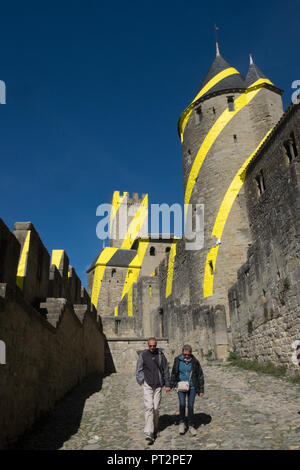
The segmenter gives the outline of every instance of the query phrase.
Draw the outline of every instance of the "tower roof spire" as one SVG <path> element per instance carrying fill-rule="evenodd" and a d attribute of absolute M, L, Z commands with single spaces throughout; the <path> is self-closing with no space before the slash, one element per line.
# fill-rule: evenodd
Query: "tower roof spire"
<path fill-rule="evenodd" d="M 219 46 L 218 37 L 218 32 L 219 28 L 215 23 L 214 28 L 215 33 L 216 49 L 216 57 L 220 56 Z"/>
<path fill-rule="evenodd" d="M 249 54 L 250 62 L 248 72 L 246 78 L 246 84 L 247 88 L 249 86 L 256 81 L 261 78 L 263 79 L 267 79 L 267 78 L 261 71 L 254 62 L 253 59 L 252 54 Z"/>

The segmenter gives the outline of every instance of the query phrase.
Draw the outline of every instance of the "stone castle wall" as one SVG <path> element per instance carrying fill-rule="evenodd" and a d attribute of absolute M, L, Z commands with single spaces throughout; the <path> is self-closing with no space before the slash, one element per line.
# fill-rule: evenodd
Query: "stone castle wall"
<path fill-rule="evenodd" d="M 250 225 L 254 242 L 248 251 L 247 262 L 238 270 L 238 280 L 229 291 L 230 314 L 233 341 L 237 351 L 243 358 L 262 361 L 269 361 L 293 369 L 291 358 L 293 351 L 292 342 L 300 338 L 300 188 L 300 106 L 292 106 L 285 114 L 268 140 L 262 147 L 253 161 L 248 167 L 245 188 Z M 259 188 L 259 181 L 263 185 L 262 192 Z M 288 143 L 293 146 L 290 154 Z"/>
<path fill-rule="evenodd" d="M 224 359 L 228 356 L 229 342 L 226 323 L 225 307 L 221 305 L 214 307 L 203 305 L 189 305 L 189 299 L 185 276 L 187 276 L 187 265 L 184 239 L 177 243 L 177 255 L 175 259 L 174 277 L 172 293 L 166 299 L 166 283 L 168 271 L 168 254 L 156 270 L 156 276 L 141 277 L 133 287 L 132 301 L 133 305 L 133 315 L 128 317 L 128 295 L 126 294 L 120 303 L 118 309 L 118 316 L 103 317 L 103 327 L 107 337 L 109 347 L 107 354 L 116 369 L 120 371 L 125 364 L 125 359 L 128 351 L 127 368 L 135 369 L 136 353 L 142 340 L 144 349 L 147 345 L 146 339 L 152 336 L 160 338 L 159 345 L 163 342 L 165 353 L 170 363 L 173 363 L 174 357 L 180 353 L 185 342 L 191 344 L 197 357 L 202 361 L 213 359 Z M 181 301 L 177 298 L 182 291 Z M 130 366 L 129 361 L 133 361 Z"/>
<path fill-rule="evenodd" d="M 0 339 L 5 343 L 6 355 L 5 364 L 0 364 L 0 448 L 20 435 L 44 413 L 50 410 L 61 397 L 86 376 L 95 372 L 104 373 L 104 357 L 105 341 L 100 320 L 74 270 L 68 263 L 67 256 L 63 254 L 60 266 L 50 265 L 50 256 L 31 223 L 16 223 L 13 234 L 0 219 Z M 20 269 L 20 260 L 24 254 L 28 232 L 30 232 L 27 254 L 23 259 L 23 269 Z"/>

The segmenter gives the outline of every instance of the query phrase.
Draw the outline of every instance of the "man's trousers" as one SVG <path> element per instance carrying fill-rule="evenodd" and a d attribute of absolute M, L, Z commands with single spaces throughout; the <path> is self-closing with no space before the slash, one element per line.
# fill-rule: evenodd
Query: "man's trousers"
<path fill-rule="evenodd" d="M 143 387 L 144 393 L 145 415 L 145 426 L 144 430 L 145 434 L 149 435 L 149 434 L 153 436 L 154 430 L 157 430 L 158 426 L 159 414 L 160 400 L 161 402 L 162 387 L 153 387 L 149 386 L 145 381 Z"/>

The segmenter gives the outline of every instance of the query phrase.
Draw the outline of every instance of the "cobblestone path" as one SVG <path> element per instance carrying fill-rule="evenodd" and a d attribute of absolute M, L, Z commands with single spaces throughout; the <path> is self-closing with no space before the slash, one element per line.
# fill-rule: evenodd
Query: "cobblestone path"
<path fill-rule="evenodd" d="M 224 365 L 208 365 L 203 367 L 205 378 L 205 398 L 196 397 L 195 409 L 197 436 L 193 438 L 188 432 L 182 436 L 178 434 L 178 395 L 173 391 L 169 393 L 163 392 L 160 415 L 160 435 L 151 447 L 145 443 L 143 434 L 144 414 L 142 388 L 138 386 L 133 375 L 126 373 L 118 373 L 104 378 L 103 384 L 95 377 L 86 381 L 75 389 L 59 402 L 54 411 L 46 420 L 20 440 L 15 449 L 108 449 L 112 450 L 131 449 L 171 450 L 212 449 L 300 449 L 300 387 L 289 383 L 281 379 Z"/>

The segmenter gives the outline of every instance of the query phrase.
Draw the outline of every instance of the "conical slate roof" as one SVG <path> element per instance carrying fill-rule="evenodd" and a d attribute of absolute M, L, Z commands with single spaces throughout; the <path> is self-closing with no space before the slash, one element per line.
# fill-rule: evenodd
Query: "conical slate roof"
<path fill-rule="evenodd" d="M 196 97 L 209 82 L 219 74 L 227 69 L 232 69 L 232 73 L 224 78 L 219 80 L 216 84 L 205 93 L 201 96 L 204 96 L 209 93 L 212 93 L 218 91 L 237 88 L 245 88 L 245 80 L 239 72 L 235 69 L 218 53 L 209 69 L 202 83 L 200 88 L 197 93 Z"/>
<path fill-rule="evenodd" d="M 250 54 L 250 64 L 247 75 L 245 80 L 246 86 L 247 87 L 248 87 L 256 81 L 261 78 L 268 79 L 254 63 L 252 58 Z"/>

